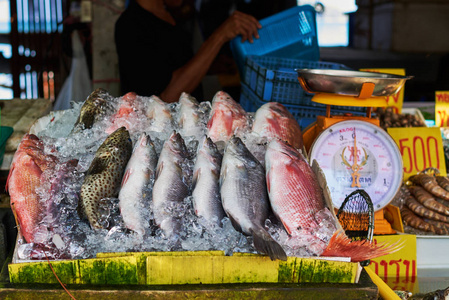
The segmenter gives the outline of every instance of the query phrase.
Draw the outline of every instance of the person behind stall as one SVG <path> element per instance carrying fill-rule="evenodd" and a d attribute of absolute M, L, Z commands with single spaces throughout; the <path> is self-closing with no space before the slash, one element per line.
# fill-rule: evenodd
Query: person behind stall
<path fill-rule="evenodd" d="M 247 40 L 253 43 L 253 38 L 259 38 L 258 31 L 261 27 L 260 23 L 251 15 L 236 11 L 217 28 L 202 44 L 197 53 L 193 53 L 190 35 L 179 26 L 168 9 L 182 4 L 183 0 L 133 0 L 115 23 L 115 38 L 116 48 L 119 60 L 119 70 L 122 93 L 133 92 L 142 96 L 156 95 L 166 102 L 174 102 L 178 100 L 182 92 L 191 94 L 201 101 L 201 82 L 223 45 L 240 34 L 243 42 Z"/>

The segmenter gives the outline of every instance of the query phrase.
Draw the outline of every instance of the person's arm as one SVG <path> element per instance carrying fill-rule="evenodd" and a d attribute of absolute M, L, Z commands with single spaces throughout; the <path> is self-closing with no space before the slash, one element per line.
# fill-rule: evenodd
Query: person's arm
<path fill-rule="evenodd" d="M 261 26 L 255 18 L 249 15 L 236 11 L 203 43 L 199 50 L 191 60 L 185 65 L 173 72 L 172 77 L 168 85 L 160 95 L 160 98 L 167 102 L 177 102 L 182 92 L 191 93 L 200 83 L 223 45 L 238 35 L 242 35 L 242 42 L 248 40 L 253 43 L 253 36 L 259 38 L 257 31 Z"/>

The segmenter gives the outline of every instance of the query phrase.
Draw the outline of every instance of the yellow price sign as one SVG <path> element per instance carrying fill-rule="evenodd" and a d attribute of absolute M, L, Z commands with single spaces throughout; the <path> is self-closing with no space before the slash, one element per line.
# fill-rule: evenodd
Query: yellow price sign
<path fill-rule="evenodd" d="M 388 132 L 395 141 L 401 153 L 403 162 L 404 178 L 405 182 L 412 175 L 431 167 L 436 168 L 440 171 L 441 175 L 446 176 L 446 170 L 443 146 L 440 128 L 436 127 L 410 127 L 406 128 L 387 128 Z"/>
<path fill-rule="evenodd" d="M 387 101 L 387 106 L 389 107 L 393 107 L 394 112 L 397 113 L 401 113 L 402 111 L 403 102 L 404 96 L 404 88 L 401 88 L 399 92 L 393 95 L 386 97 Z M 374 72 L 381 73 L 385 73 L 397 75 L 405 76 L 405 69 L 399 68 L 383 68 L 379 69 L 360 69 L 360 71 Z"/>
<path fill-rule="evenodd" d="M 436 126 L 443 127 L 449 127 L 449 91 L 436 91 L 435 94 L 435 122 Z"/>
<path fill-rule="evenodd" d="M 403 247 L 398 251 L 394 253 L 379 257 L 370 260 L 369 268 L 372 270 L 390 286 L 394 290 L 413 291 L 417 291 L 417 268 L 416 235 L 402 234 L 398 235 L 380 235 L 372 237 L 375 244 L 384 243 L 392 244 L 398 242 L 403 243 Z"/>

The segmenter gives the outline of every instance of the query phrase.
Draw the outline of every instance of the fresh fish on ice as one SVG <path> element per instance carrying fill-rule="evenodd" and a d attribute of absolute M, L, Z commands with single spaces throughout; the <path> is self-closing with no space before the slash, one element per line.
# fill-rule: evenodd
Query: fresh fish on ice
<path fill-rule="evenodd" d="M 281 103 L 275 102 L 270 102 L 261 106 L 256 112 L 252 127 L 252 131 L 263 137 L 266 137 L 270 140 L 274 138 L 277 138 L 287 142 L 296 149 L 303 150 L 303 141 L 301 129 L 298 123 L 293 116 Z"/>
<path fill-rule="evenodd" d="M 254 240 L 254 246 L 260 252 L 269 255 L 272 260 L 277 259 L 286 260 L 287 257 L 285 252 L 282 248 L 270 235 L 264 227 L 265 220 L 267 219 L 270 211 L 270 205 L 268 199 L 264 168 L 260 163 L 249 151 L 243 143 L 240 138 L 234 136 L 229 141 L 226 147 L 221 168 L 220 179 L 220 189 L 223 207 L 227 215 L 230 219 L 235 229 L 247 235 L 251 235 Z"/>
<path fill-rule="evenodd" d="M 270 202 L 273 211 L 291 237 L 288 243 L 293 246 L 296 242 L 308 235 L 308 244 L 299 246 L 306 246 L 312 255 L 351 257 L 351 261 L 361 261 L 395 252 L 400 249 L 400 245 L 396 244 L 390 245 L 376 245 L 362 241 L 351 242 L 339 228 L 338 222 L 334 215 L 329 211 L 334 209 L 327 204 L 316 174 L 300 152 L 285 142 L 274 139 L 269 143 L 265 157 L 266 167 L 266 177 Z M 319 169 L 315 160 L 313 169 Z"/>
<path fill-rule="evenodd" d="M 41 185 L 42 174 L 46 169 L 53 168 L 56 163 L 56 156 L 48 155 L 44 152 L 44 146 L 37 136 L 29 134 L 25 134 L 14 155 L 12 162 L 10 171 L 7 178 L 6 189 L 10 196 L 11 209 L 14 213 L 19 226 L 19 230 L 27 243 L 33 243 L 35 239 L 35 234 L 43 217 L 44 208 L 37 190 Z"/>
<path fill-rule="evenodd" d="M 111 117 L 111 125 L 104 131 L 109 134 L 121 127 L 125 127 L 129 131 L 134 130 L 133 125 L 135 125 L 136 121 L 139 117 L 139 113 L 144 109 L 141 107 L 142 103 L 138 97 L 135 92 L 130 92 L 119 98 L 119 106 L 116 113 Z"/>
<path fill-rule="evenodd" d="M 212 101 L 212 105 L 211 116 L 207 124 L 208 133 L 207 134 L 212 140 L 214 142 L 222 141 L 226 142 L 234 135 L 241 137 L 249 130 L 249 118 L 246 112 L 230 95 L 223 91 L 219 91 L 215 95 Z"/>
<path fill-rule="evenodd" d="M 155 223 L 160 227 L 165 235 L 169 237 L 179 233 L 181 229 L 182 220 L 181 220 L 179 208 L 185 197 L 189 196 L 189 186 L 188 179 L 190 176 L 188 167 L 188 163 L 190 156 L 183 139 L 179 133 L 173 132 L 169 138 L 165 142 L 159 157 L 157 165 L 156 179 L 153 188 L 153 211 Z"/>
<path fill-rule="evenodd" d="M 197 156 L 193 171 L 193 190 L 192 194 L 193 198 L 193 205 L 197 216 L 202 217 L 211 224 L 221 225 L 221 221 L 225 215 L 222 204 L 219 187 L 220 170 L 222 161 L 222 156 L 211 139 L 205 136 L 198 147 Z"/>
<path fill-rule="evenodd" d="M 95 229 L 105 228 L 104 224 L 101 224 L 100 201 L 105 198 L 116 197 L 118 193 L 123 173 L 132 153 L 132 144 L 129 133 L 125 127 L 121 127 L 107 137 L 98 149 L 92 162 L 87 172 L 83 183 L 81 187 L 80 198 L 80 214 L 86 216 L 91 226 Z"/>
<path fill-rule="evenodd" d="M 149 100 L 146 104 L 146 110 L 145 114 L 150 121 L 150 126 L 148 131 L 161 132 L 165 132 L 170 131 L 173 127 L 173 119 L 170 111 L 167 104 L 162 100 L 158 97 L 153 95 L 149 99 Z"/>
<path fill-rule="evenodd" d="M 126 167 L 119 194 L 119 207 L 125 226 L 143 236 L 149 224 L 151 197 L 151 190 L 156 170 L 157 162 L 157 154 L 153 143 L 149 135 L 143 133 L 135 145 L 130 159 Z"/>
<path fill-rule="evenodd" d="M 109 101 L 111 101 L 112 97 L 107 91 L 101 88 L 98 88 L 88 96 L 81 108 L 79 116 L 73 128 L 72 132 L 78 132 L 84 129 L 88 129 L 92 128 L 93 124 L 98 121 L 105 113 L 109 106 Z"/>
<path fill-rule="evenodd" d="M 179 99 L 179 113 L 177 122 L 179 127 L 179 132 L 183 137 L 187 137 L 192 136 L 198 139 L 205 134 L 205 125 L 202 121 L 205 117 L 204 112 L 201 108 L 197 100 L 192 96 L 186 93 L 182 93 Z"/>

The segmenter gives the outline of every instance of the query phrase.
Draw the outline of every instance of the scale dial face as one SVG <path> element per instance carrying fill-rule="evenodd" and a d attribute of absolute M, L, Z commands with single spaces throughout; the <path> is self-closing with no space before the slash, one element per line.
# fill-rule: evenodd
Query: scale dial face
<path fill-rule="evenodd" d="M 317 160 L 325 175 L 334 206 L 339 208 L 347 196 L 352 192 L 358 189 L 363 189 L 370 196 L 375 211 L 382 209 L 393 199 L 401 186 L 403 178 L 403 167 L 401 154 L 393 139 L 381 128 L 368 122 L 353 120 L 347 120 L 334 124 L 321 133 L 315 140 L 310 151 L 310 162 Z"/>

